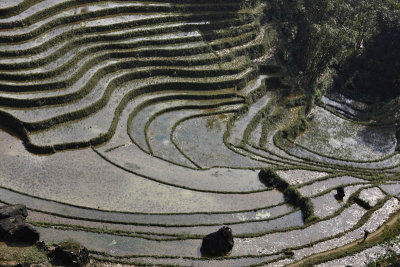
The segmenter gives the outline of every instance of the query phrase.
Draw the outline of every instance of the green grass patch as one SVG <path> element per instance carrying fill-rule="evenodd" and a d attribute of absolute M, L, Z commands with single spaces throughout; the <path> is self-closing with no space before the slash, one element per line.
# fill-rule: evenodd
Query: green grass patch
<path fill-rule="evenodd" d="M 6 245 L 5 243 L 0 243 L 0 261 L 7 262 L 7 261 L 20 262 L 28 262 L 32 264 L 45 262 L 49 260 L 44 251 L 40 249 L 35 245 L 31 246 L 25 246 L 22 244 L 10 244 Z"/>

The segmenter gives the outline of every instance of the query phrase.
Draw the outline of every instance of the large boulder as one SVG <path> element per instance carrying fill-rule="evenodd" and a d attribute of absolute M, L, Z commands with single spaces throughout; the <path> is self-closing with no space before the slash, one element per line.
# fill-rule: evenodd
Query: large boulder
<path fill-rule="evenodd" d="M 66 241 L 56 245 L 54 249 L 50 252 L 50 256 L 56 263 L 60 263 L 66 266 L 70 266 L 77 267 L 85 266 L 89 261 L 89 251 L 84 247 L 78 243 L 72 240 L 70 241 Z"/>
<path fill-rule="evenodd" d="M 0 241 L 11 241 L 29 243 L 34 243 L 39 240 L 40 236 L 38 232 L 30 225 L 24 222 L 28 215 L 27 208 L 23 205 L 11 205 L 9 206 L 4 206 L 0 207 Z"/>
<path fill-rule="evenodd" d="M 0 220 L 3 219 L 17 216 L 18 215 L 19 215 L 25 218 L 28 216 L 28 213 L 25 205 L 17 204 L 18 205 L 1 206 L 0 209 Z"/>
<path fill-rule="evenodd" d="M 230 252 L 232 250 L 234 243 L 232 232 L 231 228 L 227 227 L 222 227 L 216 232 L 210 234 L 203 238 L 201 249 L 201 252 L 203 256 L 224 256 Z"/>
<path fill-rule="evenodd" d="M 20 225 L 19 225 L 13 230 L 12 237 L 14 240 L 19 241 L 31 243 L 35 243 L 36 242 L 40 239 L 40 234 L 30 225 L 25 223 Z"/>
<path fill-rule="evenodd" d="M 343 201 L 344 196 L 345 198 L 345 194 L 344 187 L 342 186 L 338 186 L 336 190 L 337 190 L 337 194 L 335 194 L 335 198 L 340 201 Z"/>

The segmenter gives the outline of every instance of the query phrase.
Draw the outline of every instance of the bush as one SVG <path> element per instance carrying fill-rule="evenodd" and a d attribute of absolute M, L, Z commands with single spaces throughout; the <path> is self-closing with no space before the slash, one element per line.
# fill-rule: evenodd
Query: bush
<path fill-rule="evenodd" d="M 303 196 L 300 193 L 294 186 L 291 186 L 285 181 L 272 169 L 264 169 L 259 172 L 259 178 L 262 183 L 269 187 L 274 187 L 283 192 L 285 200 L 294 206 L 299 207 L 302 212 L 304 222 L 307 224 L 315 221 L 319 219 L 318 217 L 314 215 L 314 208 L 311 199 Z"/>
<path fill-rule="evenodd" d="M 271 169 L 267 168 L 269 169 L 264 169 L 259 172 L 259 178 L 262 183 L 268 187 L 274 187 L 278 189 L 283 191 L 284 190 L 289 186 L 287 182 L 281 179 L 277 173 L 272 169 Z"/>

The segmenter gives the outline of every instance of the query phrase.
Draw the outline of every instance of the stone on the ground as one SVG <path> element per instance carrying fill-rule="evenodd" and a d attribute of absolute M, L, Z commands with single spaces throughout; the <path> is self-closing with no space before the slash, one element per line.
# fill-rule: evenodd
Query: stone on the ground
<path fill-rule="evenodd" d="M 39 240 L 40 236 L 38 232 L 30 225 L 24 222 L 28 214 L 26 206 L 22 205 L 11 205 L 7 206 L 0 207 L 0 240 L 5 241 L 11 241 L 29 243 L 34 243 Z"/>
<path fill-rule="evenodd" d="M 18 215 L 23 216 L 25 219 L 28 215 L 28 213 L 25 205 L 17 204 L 18 205 L 14 205 L 4 206 L 0 207 L 0 219 L 3 219 L 17 216 Z"/>
<path fill-rule="evenodd" d="M 232 232 L 231 228 L 227 227 L 222 227 L 216 232 L 210 234 L 203 238 L 201 249 L 201 252 L 203 256 L 224 256 L 230 252 L 232 250 L 234 243 Z"/>
<path fill-rule="evenodd" d="M 75 267 L 85 266 L 89 261 L 89 251 L 84 247 L 78 243 L 74 241 L 65 241 L 55 246 L 55 248 L 50 252 L 50 256 L 54 259 L 55 262 L 59 262 L 65 264 L 69 266 L 77 266 Z"/>
<path fill-rule="evenodd" d="M 336 193 L 335 198 L 339 200 L 343 200 L 344 196 L 345 196 L 344 187 L 340 186 L 338 187 L 337 188 L 337 195 Z"/>
<path fill-rule="evenodd" d="M 30 243 L 34 243 L 40 239 L 40 235 L 31 225 L 24 223 L 22 224 L 17 226 L 15 230 L 13 232 L 13 239 L 18 241 L 22 241 Z"/>

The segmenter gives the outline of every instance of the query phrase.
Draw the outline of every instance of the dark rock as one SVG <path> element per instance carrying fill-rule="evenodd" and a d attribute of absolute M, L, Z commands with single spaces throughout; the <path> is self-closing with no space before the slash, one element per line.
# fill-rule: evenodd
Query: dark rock
<path fill-rule="evenodd" d="M 5 206 L 0 207 L 0 219 L 3 219 L 17 216 L 18 215 L 22 216 L 25 219 L 28 215 L 28 213 L 25 205 L 17 204 L 19 205 L 15 205 Z"/>
<path fill-rule="evenodd" d="M 14 232 L 19 225 L 23 225 L 25 224 L 24 219 L 22 216 L 18 215 L 17 216 L 4 219 L 0 220 L 0 239 L 4 241 L 11 239 L 11 236 L 12 238 Z"/>
<path fill-rule="evenodd" d="M 285 255 L 293 257 L 294 256 L 294 252 L 290 249 L 286 249 L 283 251 Z"/>
<path fill-rule="evenodd" d="M 72 241 L 67 241 L 55 246 L 54 250 L 50 252 L 50 257 L 52 257 L 54 261 L 58 263 L 62 263 L 67 266 L 73 266 L 80 267 L 86 265 L 89 261 L 89 253 L 87 249 L 76 242 Z"/>
<path fill-rule="evenodd" d="M 337 187 L 337 194 L 335 196 L 336 199 L 339 200 L 343 200 L 343 199 L 345 195 L 344 188 L 342 186 L 338 186 L 340 187 Z"/>
<path fill-rule="evenodd" d="M 224 256 L 230 252 L 232 250 L 234 243 L 232 232 L 231 228 L 227 227 L 222 227 L 216 232 L 210 234 L 203 238 L 201 249 L 201 252 L 203 256 Z"/>
<path fill-rule="evenodd" d="M 25 220 L 28 214 L 25 205 L 14 205 L 12 206 L 4 206 L 0 208 L 0 240 L 5 241 L 12 241 L 28 243 L 34 243 L 39 240 L 40 234 L 30 225 L 25 223 Z"/>
<path fill-rule="evenodd" d="M 18 241 L 30 243 L 34 243 L 40 239 L 40 235 L 37 231 L 37 230 L 32 227 L 31 225 L 25 223 L 20 225 L 19 225 L 13 230 L 12 237 L 13 240 Z"/>
<path fill-rule="evenodd" d="M 17 267 L 31 267 L 31 264 L 26 262 L 22 263 L 20 263 L 14 266 Z"/>
<path fill-rule="evenodd" d="M 43 241 L 38 241 L 36 244 L 37 247 L 42 250 L 46 252 L 50 251 L 49 250 L 49 248 L 47 244 Z"/>
<path fill-rule="evenodd" d="M 2 238 L 6 238 L 10 236 L 10 232 L 18 225 L 24 223 L 24 221 L 21 222 L 19 218 L 21 217 L 19 216 L 16 218 L 8 218 L 0 220 L 0 237 Z"/>

